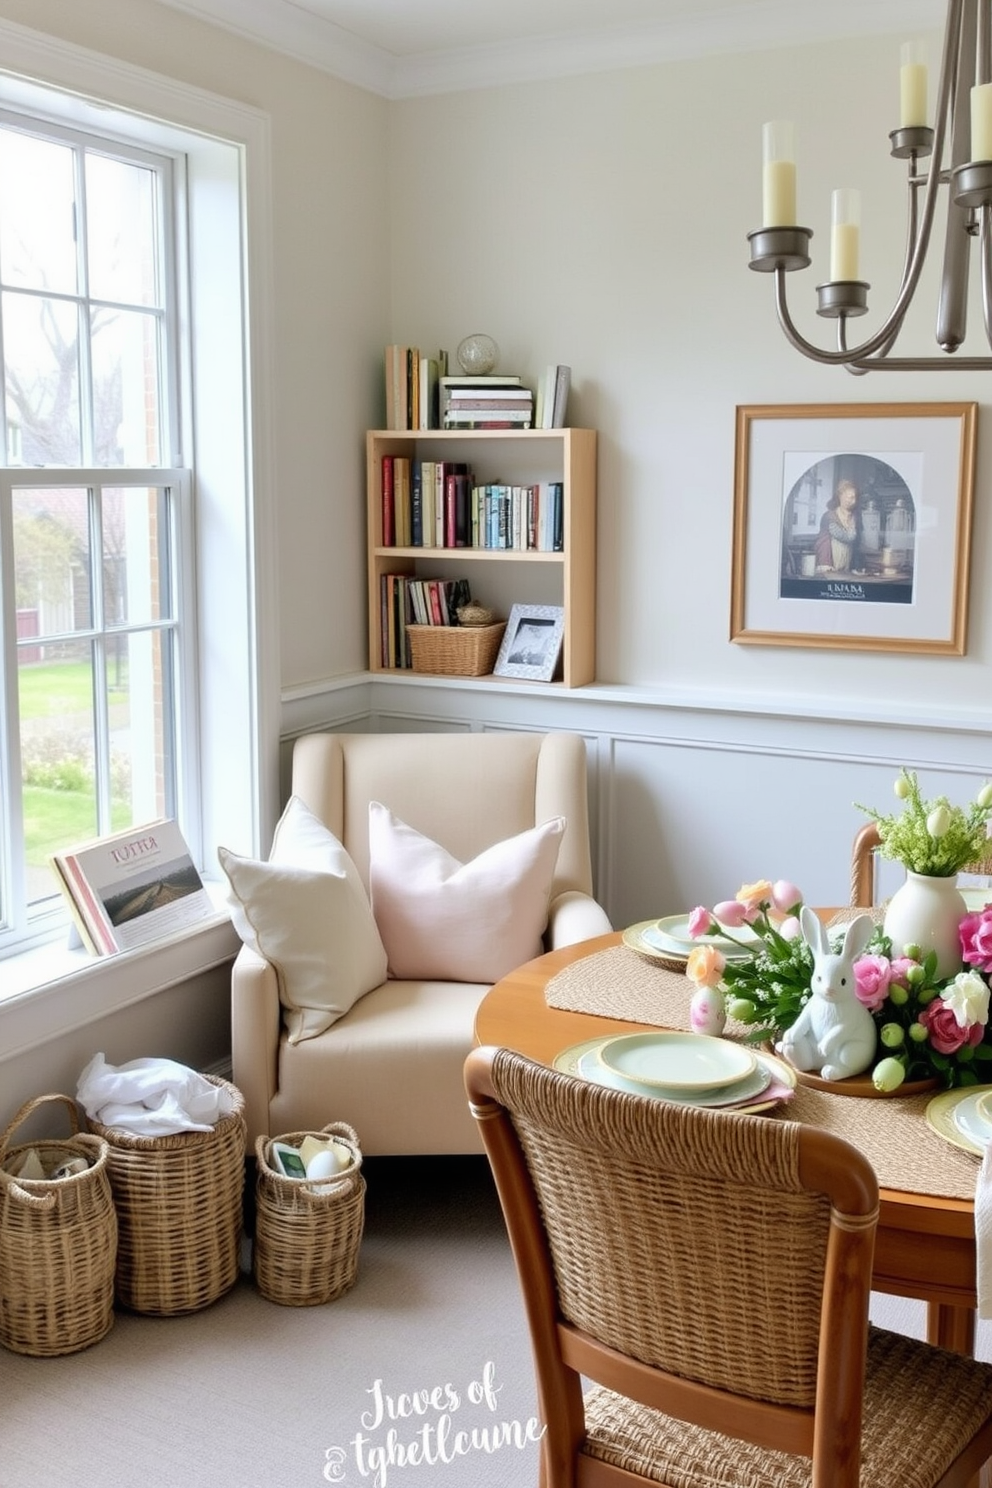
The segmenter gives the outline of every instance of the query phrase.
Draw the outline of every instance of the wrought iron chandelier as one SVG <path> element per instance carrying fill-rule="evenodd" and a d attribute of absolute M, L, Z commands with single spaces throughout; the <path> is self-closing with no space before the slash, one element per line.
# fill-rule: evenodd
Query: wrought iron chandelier
<path fill-rule="evenodd" d="M 926 123 L 927 69 L 913 43 L 902 47 L 900 127 L 890 133 L 892 157 L 908 161 L 908 233 L 904 267 L 898 295 L 882 327 L 858 345 L 848 345 L 848 321 L 867 313 L 869 284 L 858 277 L 859 197 L 856 191 L 833 192 L 830 280 L 817 286 L 817 314 L 836 321 L 837 350 L 820 349 L 798 332 L 787 306 L 786 274 L 809 266 L 811 230 L 795 224 L 795 167 L 791 124 L 779 121 L 764 125 L 764 226 L 748 235 L 751 270 L 774 274 L 777 316 L 788 341 L 800 352 L 819 363 L 840 365 L 858 376 L 871 370 L 991 370 L 992 358 L 954 356 L 966 338 L 969 260 L 972 242 L 978 238 L 985 332 L 992 348 L 992 0 L 949 0 L 933 128 Z M 890 355 L 918 286 L 930 243 L 940 187 L 947 188 L 947 215 L 936 334 L 943 355 L 924 358 Z"/>

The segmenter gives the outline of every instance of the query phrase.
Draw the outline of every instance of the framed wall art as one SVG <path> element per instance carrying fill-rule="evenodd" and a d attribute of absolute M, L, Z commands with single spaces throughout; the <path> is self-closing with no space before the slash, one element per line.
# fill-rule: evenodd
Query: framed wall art
<path fill-rule="evenodd" d="M 564 628 L 564 607 L 513 604 L 494 668 L 495 675 L 545 681 L 553 679 L 561 651 Z"/>
<path fill-rule="evenodd" d="M 730 640 L 744 644 L 961 655 L 965 654 L 977 415 L 976 403 L 896 403 L 888 404 L 743 406 L 737 408 Z"/>

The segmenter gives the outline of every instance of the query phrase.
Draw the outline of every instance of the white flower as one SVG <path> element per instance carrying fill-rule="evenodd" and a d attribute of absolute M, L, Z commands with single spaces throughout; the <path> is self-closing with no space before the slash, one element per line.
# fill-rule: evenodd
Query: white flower
<path fill-rule="evenodd" d="M 992 783 L 987 783 L 979 792 L 975 802 L 980 808 L 985 809 L 992 805 Z"/>
<path fill-rule="evenodd" d="M 947 833 L 951 823 L 951 815 L 949 809 L 944 804 L 938 804 L 929 814 L 926 822 L 928 834 L 934 839 L 939 839 Z"/>
<path fill-rule="evenodd" d="M 958 1027 L 969 1028 L 977 1024 L 986 1024 L 989 1014 L 990 988 L 975 971 L 962 971 L 956 975 L 951 983 L 940 992 L 941 999 L 953 1010 Z"/>

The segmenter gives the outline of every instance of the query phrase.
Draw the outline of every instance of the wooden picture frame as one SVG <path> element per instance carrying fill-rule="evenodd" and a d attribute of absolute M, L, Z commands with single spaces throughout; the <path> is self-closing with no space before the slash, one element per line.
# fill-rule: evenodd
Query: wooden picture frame
<path fill-rule="evenodd" d="M 738 406 L 736 424 L 730 640 L 741 644 L 965 655 L 977 416 L 976 403 L 894 403 L 890 404 Z"/>
<path fill-rule="evenodd" d="M 553 678 L 560 657 L 564 630 L 564 607 L 513 604 L 494 668 L 494 675 L 550 682 Z"/>

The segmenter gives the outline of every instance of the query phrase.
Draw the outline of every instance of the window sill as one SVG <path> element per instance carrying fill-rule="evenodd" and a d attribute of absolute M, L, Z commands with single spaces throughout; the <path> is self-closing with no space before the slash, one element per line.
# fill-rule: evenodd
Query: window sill
<path fill-rule="evenodd" d="M 193 928 L 146 945 L 105 957 L 93 956 L 81 948 L 69 949 L 64 937 L 5 960 L 2 964 L 2 992 L 0 996 L 0 1046 L 6 1059 L 138 1002 L 180 982 L 224 964 L 235 956 L 241 943 L 220 900 L 220 887 L 208 885 L 218 905 L 217 914 Z"/>

